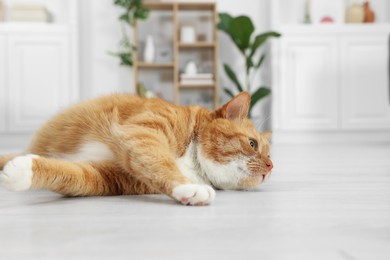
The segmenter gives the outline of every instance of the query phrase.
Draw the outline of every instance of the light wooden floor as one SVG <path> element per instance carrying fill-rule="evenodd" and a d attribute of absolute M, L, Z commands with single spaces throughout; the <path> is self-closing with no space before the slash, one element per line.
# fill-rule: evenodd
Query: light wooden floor
<path fill-rule="evenodd" d="M 218 192 L 215 203 L 207 207 L 187 207 L 179 205 L 163 196 L 64 198 L 49 192 L 36 192 L 14 193 L 0 189 L 0 259 L 171 259 L 290 259 L 336 259 L 353 260 L 368 259 L 373 260 L 390 259 L 390 145 L 376 146 L 346 146 L 338 147 L 318 146 L 273 146 L 275 170 L 268 183 L 251 192 Z"/>

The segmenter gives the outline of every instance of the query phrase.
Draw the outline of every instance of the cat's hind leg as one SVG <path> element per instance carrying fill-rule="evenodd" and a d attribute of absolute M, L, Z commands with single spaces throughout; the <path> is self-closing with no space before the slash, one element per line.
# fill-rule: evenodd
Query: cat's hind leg
<path fill-rule="evenodd" d="M 3 173 L 0 176 L 0 184 L 10 190 L 19 191 L 27 190 L 31 188 L 38 189 L 48 189 L 67 196 L 85 196 L 114 195 L 148 193 L 153 193 L 153 190 L 144 184 L 132 178 L 113 162 L 108 161 L 104 162 L 98 162 L 78 163 L 50 158 L 46 158 L 37 156 L 28 155 L 16 157 L 5 165 Z"/>

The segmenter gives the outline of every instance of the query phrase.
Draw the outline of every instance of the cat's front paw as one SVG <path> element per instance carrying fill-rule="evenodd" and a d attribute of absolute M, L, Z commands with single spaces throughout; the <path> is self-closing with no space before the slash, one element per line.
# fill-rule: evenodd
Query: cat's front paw
<path fill-rule="evenodd" d="M 175 199 L 183 204 L 188 205 L 193 205 L 200 206 L 210 204 L 215 198 L 216 193 L 214 189 L 208 185 L 188 184 L 177 185 L 173 190 L 172 195 Z"/>
<path fill-rule="evenodd" d="M 3 171 L 0 175 L 0 185 L 12 191 L 22 191 L 27 190 L 31 187 L 32 183 L 33 172 L 32 169 L 33 159 L 37 157 L 36 155 L 28 155 L 24 156 L 20 156 L 15 158 L 7 163 L 4 167 Z"/>

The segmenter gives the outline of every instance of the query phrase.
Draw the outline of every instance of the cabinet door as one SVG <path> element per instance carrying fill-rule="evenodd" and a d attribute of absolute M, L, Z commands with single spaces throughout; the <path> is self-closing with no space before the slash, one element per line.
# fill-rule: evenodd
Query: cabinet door
<path fill-rule="evenodd" d="M 388 35 L 382 33 L 382 35 L 348 36 L 344 36 L 341 41 L 342 64 L 343 72 L 341 79 L 342 83 L 342 129 L 390 129 L 390 115 L 388 67 L 389 55 L 389 42 Z"/>
<path fill-rule="evenodd" d="M 6 102 L 6 91 L 5 93 L 6 88 L 5 67 L 5 39 L 4 35 L 0 34 L 0 133 L 5 131 L 6 127 L 6 111 L 7 107 Z"/>
<path fill-rule="evenodd" d="M 9 132 L 30 132 L 34 130 L 61 108 L 68 104 L 70 96 L 69 91 L 71 88 L 70 84 L 69 63 L 69 45 L 65 34 L 59 33 L 55 35 L 34 34 L 28 35 L 11 34 L 8 39 L 8 60 L 9 86 L 8 90 L 9 108 Z"/>
<path fill-rule="evenodd" d="M 280 97 L 275 97 L 279 101 L 276 108 L 281 110 L 281 120 L 280 125 L 283 130 L 315 130 L 336 129 L 338 126 L 338 90 L 337 61 L 338 43 L 336 37 L 321 37 L 311 36 L 307 37 L 285 36 L 282 40 L 281 65 L 282 73 L 279 75 L 280 89 L 278 89 Z"/>

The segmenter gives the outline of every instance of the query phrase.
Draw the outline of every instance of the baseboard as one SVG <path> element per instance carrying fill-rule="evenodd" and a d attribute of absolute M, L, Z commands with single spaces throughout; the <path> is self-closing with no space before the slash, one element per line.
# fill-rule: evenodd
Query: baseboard
<path fill-rule="evenodd" d="M 390 131 L 322 131 L 318 132 L 310 131 L 273 131 L 272 143 L 279 144 L 346 144 L 390 144 Z"/>

